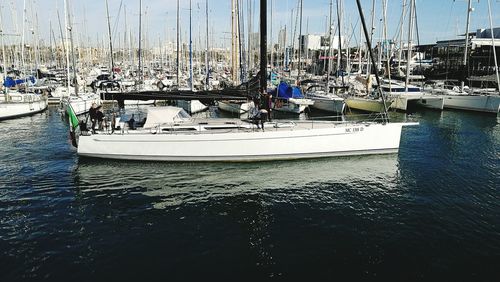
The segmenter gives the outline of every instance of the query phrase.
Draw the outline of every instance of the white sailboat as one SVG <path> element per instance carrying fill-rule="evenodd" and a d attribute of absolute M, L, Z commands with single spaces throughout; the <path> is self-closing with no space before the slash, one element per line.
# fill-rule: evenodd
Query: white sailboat
<path fill-rule="evenodd" d="M 342 122 L 310 121 L 278 121 L 265 123 L 263 131 L 256 124 L 235 119 L 193 119 L 181 108 L 173 107 L 149 108 L 147 118 L 143 128 L 132 130 L 125 129 L 120 132 L 93 135 L 87 132 L 79 136 L 77 153 L 81 156 L 89 157 L 134 160 L 175 161 L 249 161 L 280 160 L 354 155 L 394 153 L 398 151 L 402 127 L 413 124 L 409 123 Z"/>
<path fill-rule="evenodd" d="M 300 114 L 304 112 L 308 107 L 314 105 L 314 100 L 304 97 L 299 87 L 293 87 L 288 84 L 282 81 L 278 86 L 275 93 L 273 95 L 273 103 L 272 108 L 276 111 L 294 114 Z"/>
<path fill-rule="evenodd" d="M 47 109 L 48 105 L 47 97 L 43 96 L 39 94 L 14 92 L 8 93 L 6 88 L 6 92 L 0 95 L 0 120 L 3 120 L 15 118 L 32 115 L 42 112 Z"/>
<path fill-rule="evenodd" d="M 314 85 L 310 87 L 305 91 L 305 97 L 314 101 L 312 108 L 318 109 L 323 111 L 335 113 L 340 114 L 344 113 L 346 105 L 344 99 L 332 93 L 327 93 L 324 86 L 319 85 Z"/>
<path fill-rule="evenodd" d="M 433 93 L 444 99 L 444 109 L 453 109 L 473 111 L 498 114 L 500 111 L 500 79 L 498 71 L 498 67 L 496 53 L 495 42 L 494 33 L 491 31 L 491 42 L 495 65 L 497 85 L 497 93 L 493 94 L 483 90 L 478 92 L 471 91 L 467 92 L 464 89 L 463 84 L 461 89 L 456 88 L 448 89 L 443 88 L 429 90 Z M 471 0 L 468 0 L 468 10 L 465 34 L 466 39 L 463 65 L 467 66 L 467 59 L 469 55 L 467 51 L 469 44 L 469 37 L 467 36 L 470 22 L 470 14 L 472 10 L 472 5 Z M 490 28 L 493 32 L 493 27 L 491 13 L 491 5 L 489 0 L 488 3 Z"/>
<path fill-rule="evenodd" d="M 237 119 L 193 119 L 183 110 L 177 107 L 164 107 L 160 108 L 150 108 L 143 127 L 135 130 L 124 128 L 119 131 L 108 131 L 103 134 L 93 134 L 89 132 L 82 132 L 76 141 L 77 151 L 80 156 L 88 157 L 135 160 L 172 161 L 248 161 L 279 160 L 354 155 L 395 153 L 399 148 L 401 133 L 404 126 L 416 124 L 414 123 L 388 123 L 384 114 L 384 122 L 365 121 L 347 122 L 323 121 L 277 121 L 257 124 L 253 121 L 244 121 Z M 70 112 L 71 129 L 79 127 L 76 117 Z M 261 19 L 261 36 L 265 42 L 266 21 Z M 261 56 L 261 69 L 265 69 L 266 61 L 265 56 Z M 358 0 L 358 8 L 362 17 L 361 5 Z M 261 90 L 265 81 L 261 79 Z M 370 55 L 373 62 L 373 55 L 370 48 Z M 265 12 L 265 6 L 260 9 Z"/>
<path fill-rule="evenodd" d="M 3 86 L 4 82 L 7 77 L 6 51 L 5 50 L 3 28 L 3 26 L 0 34 L 2 48 L 3 72 L 3 77 L 1 80 L 3 91 L 0 95 L 0 120 L 2 120 L 32 115 L 44 111 L 48 106 L 48 102 L 47 97 L 38 94 L 30 93 L 11 92 L 7 86 Z M 1 8 L 0 10 L 0 27 L 2 24 Z"/>
<path fill-rule="evenodd" d="M 65 11 L 66 15 L 67 29 L 69 32 L 69 39 L 71 45 L 72 63 L 73 73 L 74 87 L 71 86 L 71 79 L 69 75 L 68 76 L 67 86 L 69 95 L 62 101 L 63 106 L 66 113 L 69 106 L 73 109 L 76 115 L 86 114 L 91 108 L 93 103 L 100 105 L 101 103 L 100 94 L 90 92 L 86 93 L 79 93 L 78 76 L 77 77 L 76 61 L 73 43 L 73 35 L 72 30 L 71 17 L 69 11 L 69 5 L 68 0 L 64 1 L 66 7 Z M 69 58 L 67 58 L 67 67 L 69 73 Z"/>

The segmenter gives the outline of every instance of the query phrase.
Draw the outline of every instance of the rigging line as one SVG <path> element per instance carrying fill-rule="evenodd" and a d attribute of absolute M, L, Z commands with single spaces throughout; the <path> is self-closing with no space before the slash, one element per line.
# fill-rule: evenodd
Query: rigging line
<path fill-rule="evenodd" d="M 398 24 L 398 26 L 393 37 L 392 37 L 394 41 L 399 41 L 400 39 L 399 37 L 401 29 L 402 29 L 404 22 L 406 18 L 406 13 L 408 13 L 408 11 L 407 10 L 404 14 L 402 13 L 401 12 L 400 20 Z"/>
<path fill-rule="evenodd" d="M 418 13 L 417 8 L 416 1 L 414 2 L 415 18 L 415 24 L 417 40 L 417 46 L 420 46 L 419 26 L 418 25 L 418 16 L 417 18 Z M 420 71 L 424 70 L 423 69 L 422 64 L 422 59 L 421 57 L 419 61 Z M 424 86 L 424 82 L 422 79 L 421 84 L 422 89 Z"/>
<path fill-rule="evenodd" d="M 113 27 L 113 44 L 115 40 L 116 39 L 118 26 L 120 19 L 121 12 L 123 4 L 123 0 L 121 0 L 119 9 L 118 14 Z"/>
<path fill-rule="evenodd" d="M 349 46 L 350 46 L 351 41 L 353 38 L 353 36 L 356 44 L 357 45 L 358 45 L 358 41 L 356 36 L 357 30 L 356 32 L 357 26 L 359 23 L 359 19 L 358 19 L 353 27 L 352 23 L 350 24 L 352 29 L 352 32 L 348 40 L 346 45 Z"/>

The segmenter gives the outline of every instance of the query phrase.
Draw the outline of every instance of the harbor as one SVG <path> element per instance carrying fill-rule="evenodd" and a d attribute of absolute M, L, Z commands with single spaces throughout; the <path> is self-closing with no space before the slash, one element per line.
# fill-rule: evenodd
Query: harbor
<path fill-rule="evenodd" d="M 195 281 L 208 279 L 229 280 L 349 280 L 362 281 L 441 280 L 496 281 L 500 245 L 498 228 L 500 173 L 500 80 L 497 54 L 500 50 L 500 30 L 496 13 L 500 7 L 495 1 L 428 4 L 414 0 L 324 1 L 225 0 L 218 3 L 209 0 L 171 1 L 161 4 L 146 0 L 60 1 L 45 12 L 37 8 L 47 0 L 26 0 L 0 4 L 1 67 L 0 140 L 0 281 Z M 461 27 L 440 32 L 429 29 L 426 11 L 431 8 L 450 12 L 447 25 L 460 14 Z M 87 6 L 98 11 L 89 15 Z"/>

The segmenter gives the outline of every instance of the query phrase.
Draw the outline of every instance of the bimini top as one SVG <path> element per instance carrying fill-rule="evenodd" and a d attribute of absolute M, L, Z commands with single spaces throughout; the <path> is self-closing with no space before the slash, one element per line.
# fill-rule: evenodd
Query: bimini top
<path fill-rule="evenodd" d="M 148 108 L 147 113 L 147 118 L 143 128 L 152 128 L 161 124 L 166 124 L 187 121 L 191 119 L 191 117 L 184 109 L 176 107 L 168 106 L 163 107 L 152 107 Z"/>

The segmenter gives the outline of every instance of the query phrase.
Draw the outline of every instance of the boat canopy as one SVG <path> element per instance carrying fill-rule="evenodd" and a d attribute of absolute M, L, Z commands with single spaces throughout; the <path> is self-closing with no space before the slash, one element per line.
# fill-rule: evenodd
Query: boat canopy
<path fill-rule="evenodd" d="M 304 98 L 304 97 L 300 89 L 300 88 L 291 86 L 287 83 L 285 82 L 281 82 L 278 87 L 277 90 L 277 97 L 280 98 L 288 99 L 293 98 L 297 99 Z"/>
<path fill-rule="evenodd" d="M 6 87 L 14 87 L 17 85 L 21 85 L 25 83 L 32 83 L 29 85 L 33 85 L 37 82 L 36 81 L 35 77 L 31 76 L 24 79 L 15 79 L 9 76 L 5 78 L 4 83 L 3 85 Z"/>
<path fill-rule="evenodd" d="M 166 124 L 185 121 L 190 120 L 191 116 L 183 109 L 177 107 L 168 106 L 164 107 L 152 107 L 148 108 L 146 121 L 143 128 L 152 128 L 160 124 Z"/>

